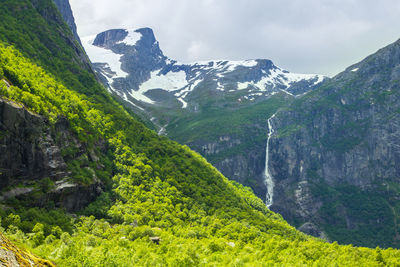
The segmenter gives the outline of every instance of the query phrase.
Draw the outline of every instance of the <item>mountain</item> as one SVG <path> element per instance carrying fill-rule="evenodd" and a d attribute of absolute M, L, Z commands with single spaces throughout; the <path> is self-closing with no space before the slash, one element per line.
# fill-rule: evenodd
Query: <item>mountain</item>
<path fill-rule="evenodd" d="M 7 186 L 1 184 L 0 193 L 11 197 L 0 199 L 0 230 L 12 241 L 61 266 L 172 266 L 291 265 L 358 265 L 365 266 L 400 265 L 400 251 L 392 249 L 373 249 L 333 244 L 301 233 L 284 221 L 281 216 L 267 209 L 263 202 L 253 194 L 251 190 L 227 179 L 197 153 L 149 129 L 119 103 L 98 83 L 94 74 L 82 60 L 77 42 L 69 42 L 74 36 L 51 0 L 4 0 L 0 6 L 0 93 L 2 100 L 3 116 L 0 135 L 1 149 L 15 154 L 15 167 L 8 161 L 10 171 L 16 174 L 6 180 Z M 63 159 L 66 166 L 59 166 L 63 172 L 64 189 L 89 186 L 97 181 L 103 185 L 102 191 L 95 200 L 76 209 L 67 210 L 62 201 L 56 203 L 51 197 L 60 185 L 57 177 L 51 174 Z M 6 257 L 10 256 L 10 248 L 1 236 L 0 261 L 7 264 Z M 33 162 L 44 163 L 39 173 L 29 172 Z M 85 193 L 80 193 L 75 196 L 78 202 Z M 9 192 L 19 192 L 19 195 L 10 196 Z M 43 265 L 52 265 L 41 261 L 35 261 Z"/>
<path fill-rule="evenodd" d="M 265 159 L 266 133 L 268 129 L 267 119 L 280 108 L 288 104 L 296 97 L 304 94 L 316 88 L 327 78 L 321 75 L 297 74 L 289 72 L 276 66 L 268 59 L 236 61 L 219 60 L 186 64 L 178 62 L 165 56 L 161 50 L 152 30 L 146 27 L 136 30 L 115 29 L 103 32 L 97 35 L 84 38 L 83 44 L 100 78 L 110 91 L 125 101 L 129 106 L 149 119 L 158 127 L 159 133 L 185 144 L 203 155 L 228 178 L 252 187 L 258 196 L 264 199 L 266 195 L 265 176 Z"/>
<path fill-rule="evenodd" d="M 270 121 L 274 131 L 270 141 L 269 170 L 275 182 L 273 203 L 271 209 L 282 214 L 285 219 L 300 228 L 305 227 L 315 234 L 326 233 L 330 239 L 345 243 L 375 247 L 400 246 L 399 209 L 400 192 L 398 187 L 400 174 L 399 126 L 400 94 L 400 40 L 374 53 L 362 61 L 349 67 L 316 90 L 294 101 L 287 109 L 280 112 Z"/>
<path fill-rule="evenodd" d="M 196 92 L 206 90 L 217 94 L 226 95 L 233 94 L 241 90 L 245 91 L 244 99 L 252 101 L 281 92 L 291 95 L 299 95 L 308 91 L 325 78 L 320 75 L 294 74 L 275 66 L 270 60 L 221 61 L 196 62 L 188 64 L 180 63 L 165 56 L 161 50 L 152 30 L 148 28 L 144 28 L 136 30 L 127 30 L 121 29 L 111 30 L 98 34 L 95 38 L 89 37 L 85 38 L 84 45 L 91 61 L 95 63 L 96 69 L 105 79 L 110 90 L 116 93 L 139 108 L 145 108 L 148 104 L 164 107 L 171 107 L 175 106 L 193 111 L 199 108 L 196 99 Z"/>

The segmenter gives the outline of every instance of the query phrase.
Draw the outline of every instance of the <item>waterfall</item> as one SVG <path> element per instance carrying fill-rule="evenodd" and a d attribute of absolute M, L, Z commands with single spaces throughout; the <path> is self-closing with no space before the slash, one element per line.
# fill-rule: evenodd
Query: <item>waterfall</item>
<path fill-rule="evenodd" d="M 167 124 L 163 126 L 162 126 L 158 132 L 158 135 L 166 135 L 166 127 L 169 125 Z"/>
<path fill-rule="evenodd" d="M 273 201 L 273 197 L 274 183 L 273 179 L 269 171 L 269 147 L 270 139 L 272 136 L 274 132 L 274 130 L 271 123 L 271 120 L 275 117 L 276 113 L 275 112 L 268 120 L 268 136 L 266 146 L 265 170 L 264 172 L 265 182 L 266 187 L 267 185 L 266 201 L 266 205 L 268 208 L 272 205 Z"/>

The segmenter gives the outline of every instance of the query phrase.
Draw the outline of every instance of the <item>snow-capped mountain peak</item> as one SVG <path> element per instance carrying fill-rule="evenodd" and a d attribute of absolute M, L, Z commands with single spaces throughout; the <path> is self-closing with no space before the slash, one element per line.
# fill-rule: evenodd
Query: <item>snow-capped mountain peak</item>
<path fill-rule="evenodd" d="M 83 38 L 83 44 L 98 73 L 109 89 L 133 105 L 141 109 L 148 105 L 170 105 L 174 100 L 184 108 L 189 108 L 191 95 L 198 90 L 214 90 L 216 94 L 229 94 L 240 90 L 245 91 L 244 99 L 252 101 L 281 92 L 294 96 L 306 93 L 324 80 L 325 76 L 312 74 L 299 74 L 291 73 L 276 66 L 270 60 L 264 59 L 235 61 L 225 60 L 204 61 L 189 63 L 182 63 L 164 56 L 155 38 L 152 30 L 148 28 L 143 28 L 136 30 L 130 30 L 118 29 L 106 31 L 94 36 Z"/>

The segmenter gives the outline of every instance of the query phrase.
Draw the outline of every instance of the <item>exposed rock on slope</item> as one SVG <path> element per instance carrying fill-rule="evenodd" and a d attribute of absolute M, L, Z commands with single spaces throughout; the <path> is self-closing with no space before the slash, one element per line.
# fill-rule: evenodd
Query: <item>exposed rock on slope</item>
<path fill-rule="evenodd" d="M 49 21 L 56 25 L 61 25 L 56 29 L 58 30 L 52 34 L 59 34 L 74 50 L 74 60 L 78 60 L 80 65 L 84 67 L 85 70 L 93 71 L 89 60 L 84 50 L 81 46 L 79 37 L 76 31 L 76 27 L 70 6 L 68 0 L 52 0 L 58 8 L 60 13 L 57 12 L 57 10 L 49 6 L 43 5 L 41 1 L 32 1 L 31 5 L 32 5 L 43 18 L 44 20 Z M 58 52 L 62 48 L 58 46 L 50 46 L 50 41 L 48 42 L 49 46 L 45 48 L 54 53 Z M 17 19 L 21 14 L 19 9 L 15 9 L 10 11 Z M 52 38 L 49 36 L 42 37 L 48 39 Z M 72 33 L 71 35 L 68 31 L 68 28 L 69 28 Z M 63 28 L 64 23 L 68 27 Z"/>
<path fill-rule="evenodd" d="M 1 139 L 0 166 L 2 167 L 1 178 L 1 188 L 14 185 L 29 180 L 37 180 L 44 177 L 50 177 L 56 179 L 62 179 L 69 175 L 66 170 L 66 165 L 61 155 L 60 149 L 55 143 L 44 120 L 39 116 L 28 111 L 17 103 L 0 99 L 0 125 L 2 134 Z"/>
<path fill-rule="evenodd" d="M 290 108 L 278 114 L 272 122 L 278 133 L 271 139 L 271 161 L 270 168 L 276 183 L 273 210 L 282 214 L 284 218 L 298 226 L 306 222 L 310 222 L 318 226 L 319 230 L 326 231 L 331 239 L 367 246 L 399 246 L 399 227 L 397 223 L 400 212 L 399 208 L 400 192 L 398 184 L 400 183 L 400 115 L 400 40 L 360 62 L 350 67 L 327 83 L 318 90 L 294 102 Z"/>
<path fill-rule="evenodd" d="M 10 242 L 4 235 L 0 233 L 0 266 L 10 266 L 14 267 L 25 266 L 55 266 L 51 262 L 36 257 L 26 251 L 19 248 Z"/>
<path fill-rule="evenodd" d="M 57 206 L 66 208 L 68 210 L 77 210 L 85 206 L 101 193 L 101 184 L 94 178 L 90 185 L 81 185 L 72 181 L 72 174 L 68 170 L 66 162 L 63 156 L 63 151 L 68 147 L 75 147 L 80 148 L 77 156 L 85 153 L 85 149 L 68 129 L 68 121 L 61 118 L 53 129 L 42 117 L 30 112 L 17 103 L 0 99 L 0 165 L 1 169 L 0 176 L 0 200 L 4 201 L 12 198 L 31 199 L 31 194 L 44 191 L 39 198 L 34 198 L 32 204 L 46 206 L 51 201 Z"/>

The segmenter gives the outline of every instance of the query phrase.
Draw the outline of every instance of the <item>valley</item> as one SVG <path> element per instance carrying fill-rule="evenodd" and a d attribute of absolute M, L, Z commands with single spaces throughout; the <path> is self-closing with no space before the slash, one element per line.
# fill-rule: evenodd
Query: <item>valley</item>
<path fill-rule="evenodd" d="M 151 28 L 136 30 L 109 30 L 83 41 L 98 74 L 106 87 L 146 120 L 151 119 L 161 133 L 197 151 L 227 177 L 251 188 L 266 204 L 270 209 L 279 213 L 294 226 L 308 234 L 341 242 L 374 247 L 399 246 L 396 236 L 398 225 L 393 225 L 393 216 L 398 192 L 390 190 L 390 196 L 385 193 L 387 183 L 396 183 L 398 159 L 395 141 L 388 136 L 396 136 L 396 111 L 385 108 L 395 106 L 397 79 L 396 42 L 332 78 L 319 75 L 293 74 L 276 66 L 267 59 L 240 61 L 214 61 L 183 64 L 164 56 Z M 384 127 L 371 124 L 371 117 L 390 116 Z M 349 198 L 360 204 L 353 206 L 346 204 Z M 357 195 L 356 199 L 347 196 L 349 191 Z M 381 134 L 384 139 L 370 143 Z M 377 164 L 382 170 L 375 173 Z M 371 208 L 378 203 L 381 209 Z M 365 216 L 358 216 L 361 211 Z"/>
<path fill-rule="evenodd" d="M 320 75 L 290 73 L 266 59 L 244 60 L 215 60 L 185 64 L 165 57 L 151 28 L 110 30 L 88 38 L 79 38 L 69 0 L 4 0 L 0 6 L 0 246 L 0 265 L 11 266 L 367 266 L 400 266 L 398 214 L 399 210 L 398 99 L 400 67 L 400 42 L 395 42 L 331 78 Z"/>
<path fill-rule="evenodd" d="M 187 145 L 202 155 L 227 177 L 252 188 L 259 197 L 265 200 L 267 189 L 265 185 L 265 151 L 268 127 L 268 114 L 288 105 L 292 100 L 318 87 L 327 77 L 320 75 L 291 73 L 276 66 L 268 59 L 236 61 L 222 60 L 184 64 L 164 56 L 152 30 L 148 28 L 135 30 L 111 30 L 87 37 L 83 43 L 98 75 L 110 92 L 117 96 L 146 120 L 151 120 L 159 132 L 179 142 Z"/>

